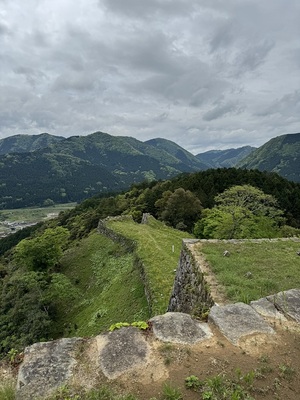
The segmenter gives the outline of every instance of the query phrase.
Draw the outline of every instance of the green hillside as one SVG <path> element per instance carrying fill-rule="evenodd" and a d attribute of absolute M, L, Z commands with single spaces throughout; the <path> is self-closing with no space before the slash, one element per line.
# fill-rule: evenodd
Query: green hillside
<path fill-rule="evenodd" d="M 237 165 L 241 167 L 249 169 L 257 169 L 263 171 L 275 172 L 289 180 L 297 182 L 300 182 L 300 133 L 290 134 L 279 136 L 270 140 L 265 144 L 254 151 Z"/>
<path fill-rule="evenodd" d="M 146 320 L 150 317 L 148 306 L 144 292 L 144 287 L 139 274 L 139 270 L 135 267 L 133 254 L 127 252 L 119 244 L 96 232 L 92 232 L 89 236 L 80 241 L 76 247 L 72 247 L 66 251 L 61 261 L 61 272 L 67 276 L 77 290 L 77 294 L 71 303 L 63 302 L 60 306 L 52 331 L 53 337 L 70 336 L 88 336 L 97 334 L 109 328 L 111 324 L 123 321 L 130 321 Z"/>
<path fill-rule="evenodd" d="M 72 298 L 67 302 L 63 297 L 56 306 L 56 313 L 49 333 L 51 337 L 74 336 L 90 336 L 108 329 L 112 324 L 123 321 L 131 322 L 143 320 L 148 320 L 151 316 L 166 312 L 168 305 L 180 252 L 182 239 L 191 235 L 168 227 L 151 217 L 148 224 L 137 224 L 132 219 L 127 219 L 109 222 L 108 227 L 136 243 L 136 247 L 133 251 L 93 230 L 89 235 L 73 245 L 66 250 L 60 262 L 60 272 L 66 276 L 71 285 Z M 145 282 L 151 299 L 148 305 L 145 295 Z M 143 280 L 141 276 L 141 263 L 144 269 Z"/>

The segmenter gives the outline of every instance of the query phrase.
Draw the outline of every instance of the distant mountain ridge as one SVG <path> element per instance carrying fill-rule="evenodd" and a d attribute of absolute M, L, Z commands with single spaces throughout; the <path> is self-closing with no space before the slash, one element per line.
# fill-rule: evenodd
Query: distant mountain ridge
<path fill-rule="evenodd" d="M 134 182 L 169 179 L 183 172 L 188 173 L 214 168 L 237 167 L 275 172 L 290 180 L 300 183 L 300 134 L 288 134 L 272 139 L 258 149 L 248 146 L 235 149 L 209 151 L 195 156 L 172 141 L 160 138 L 153 139 L 143 142 L 131 137 L 114 136 L 101 132 L 96 132 L 86 136 L 74 136 L 66 138 L 45 133 L 38 135 L 17 135 L 0 140 L 0 209 L 41 205 L 49 199 L 57 203 L 75 201 L 80 201 L 95 194 L 111 192 L 126 189 Z"/>
<path fill-rule="evenodd" d="M 114 136 L 101 132 L 96 132 L 86 136 L 73 136 L 68 138 L 52 137 L 44 133 L 40 138 L 34 137 L 26 137 L 23 143 L 20 136 L 0 140 L 0 148 L 9 150 L 7 154 L 0 155 L 0 208 L 12 208 L 39 205 L 49 199 L 57 202 L 80 201 L 95 194 L 121 190 L 129 187 L 132 183 L 148 180 L 168 179 L 183 172 L 192 172 L 208 168 L 203 164 L 197 158 L 175 144 L 184 153 L 188 154 L 186 162 L 165 150 L 130 137 Z"/>
<path fill-rule="evenodd" d="M 60 136 L 51 135 L 47 133 L 43 133 L 38 135 L 25 135 L 21 134 L 8 137 L 0 140 L 0 155 L 11 153 L 17 153 L 30 152 L 38 150 L 47 147 L 66 139 Z"/>
<path fill-rule="evenodd" d="M 237 163 L 243 159 L 250 154 L 257 148 L 249 146 L 243 146 L 245 147 L 227 149 L 225 150 L 212 150 L 202 153 L 196 155 L 196 158 L 207 165 L 211 168 L 216 168 L 233 167 L 237 165 Z"/>

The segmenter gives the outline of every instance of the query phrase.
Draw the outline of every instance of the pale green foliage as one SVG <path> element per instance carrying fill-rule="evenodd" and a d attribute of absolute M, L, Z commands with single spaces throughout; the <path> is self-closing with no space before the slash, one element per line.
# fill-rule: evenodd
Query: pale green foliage
<path fill-rule="evenodd" d="M 55 228 L 49 228 L 44 231 L 43 234 L 32 239 L 25 239 L 18 243 L 15 249 L 15 261 L 31 270 L 46 270 L 54 266 L 60 259 L 63 253 L 63 248 L 66 243 L 69 234 L 68 230 L 62 227 L 57 227 Z"/>
<path fill-rule="evenodd" d="M 113 330 L 119 329 L 124 327 L 128 327 L 130 326 L 140 328 L 138 329 L 144 330 L 148 329 L 149 326 L 147 322 L 143 321 L 136 321 L 130 324 L 126 322 L 120 322 L 113 324 L 110 326 L 109 331 L 115 331 Z"/>
<path fill-rule="evenodd" d="M 282 211 L 278 209 L 276 199 L 258 189 L 248 185 L 236 186 L 226 190 L 215 198 L 216 206 L 211 209 L 207 209 L 203 211 L 202 218 L 195 224 L 194 233 L 197 237 L 204 238 L 226 239 L 237 238 L 249 238 L 276 237 L 280 236 L 280 226 L 284 221 Z"/>
<path fill-rule="evenodd" d="M 120 329 L 124 327 L 129 327 L 130 325 L 129 323 L 125 322 L 117 322 L 119 323 L 112 324 L 109 329 L 109 331 L 113 331 L 117 329 Z"/>
<path fill-rule="evenodd" d="M 136 321 L 132 323 L 131 326 L 136 327 L 142 330 L 145 330 L 149 328 L 149 326 L 147 322 L 143 321 Z"/>

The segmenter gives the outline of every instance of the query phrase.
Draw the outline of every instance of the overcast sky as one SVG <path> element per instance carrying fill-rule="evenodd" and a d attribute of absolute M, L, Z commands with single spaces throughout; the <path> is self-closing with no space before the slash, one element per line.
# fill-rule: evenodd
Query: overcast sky
<path fill-rule="evenodd" d="M 132 136 L 142 141 L 157 137 L 162 137 L 173 141 L 195 154 L 211 149 L 222 149 L 247 145 L 260 146 L 273 137 L 288 133 L 300 132 L 300 0 L 0 0 L 0 138 L 17 134 L 36 134 L 44 132 L 62 136 L 85 135 L 99 130 L 114 135 Z"/>

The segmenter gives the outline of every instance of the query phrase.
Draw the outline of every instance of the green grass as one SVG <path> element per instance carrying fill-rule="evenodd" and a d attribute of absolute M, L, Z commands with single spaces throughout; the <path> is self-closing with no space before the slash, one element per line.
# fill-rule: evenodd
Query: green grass
<path fill-rule="evenodd" d="M 187 389 L 191 389 L 197 392 L 201 393 L 201 399 L 206 400 L 230 399 L 233 400 L 255 400 L 249 393 L 249 392 L 253 391 L 253 384 L 256 377 L 256 371 L 250 371 L 243 376 L 239 370 L 237 370 L 236 375 L 233 379 L 224 374 L 212 376 L 201 381 L 197 376 L 193 375 L 190 376 L 185 379 L 185 384 Z"/>
<path fill-rule="evenodd" d="M 148 224 L 138 224 L 131 220 L 121 221 L 111 221 L 107 224 L 110 228 L 137 242 L 137 255 L 143 262 L 148 281 L 150 285 L 153 300 L 152 309 L 152 314 L 155 315 L 165 313 L 168 305 L 174 281 L 175 275 L 174 271 L 177 267 L 183 238 L 187 238 L 192 236 L 184 232 L 173 229 L 166 226 L 150 216 Z"/>
<path fill-rule="evenodd" d="M 16 385 L 15 381 L 8 379 L 0 383 L 0 400 L 15 400 L 16 392 Z"/>
<path fill-rule="evenodd" d="M 225 288 L 228 299 L 234 302 L 242 301 L 247 303 L 254 300 L 285 290 L 300 287 L 300 257 L 296 254 L 300 247 L 300 243 L 289 241 L 279 241 L 274 242 L 266 241 L 255 243 L 248 242 L 230 243 L 221 242 L 219 243 L 203 243 L 201 250 L 204 254 L 218 280 Z M 227 249 L 230 253 L 230 257 L 224 257 L 222 253 Z M 247 272 L 251 272 L 251 276 L 247 277 Z"/>
<path fill-rule="evenodd" d="M 98 388 L 91 389 L 88 391 L 81 390 L 75 391 L 65 386 L 59 388 L 54 395 L 49 397 L 45 398 L 45 400 L 101 400 L 138 400 L 135 396 L 131 394 L 119 394 L 107 386 L 102 386 Z"/>
<path fill-rule="evenodd" d="M 79 293 L 76 300 L 71 304 L 62 304 L 55 326 L 54 337 L 63 336 L 88 336 L 96 334 L 108 329 L 112 324 L 122 321 L 130 322 L 149 319 L 148 307 L 139 273 L 133 266 L 133 255 L 126 253 L 118 244 L 94 231 L 89 237 L 82 240 L 74 247 L 67 251 L 61 261 L 61 272 L 65 274 L 77 288 Z"/>

